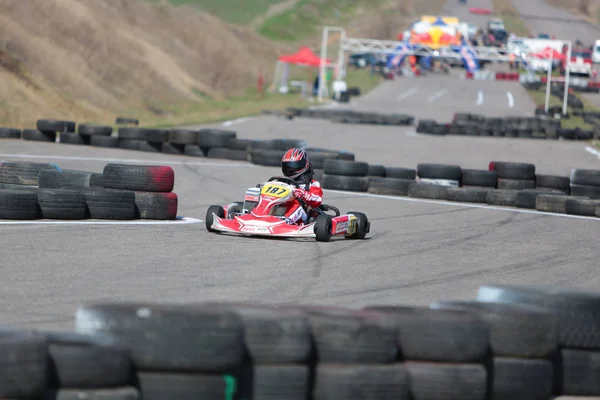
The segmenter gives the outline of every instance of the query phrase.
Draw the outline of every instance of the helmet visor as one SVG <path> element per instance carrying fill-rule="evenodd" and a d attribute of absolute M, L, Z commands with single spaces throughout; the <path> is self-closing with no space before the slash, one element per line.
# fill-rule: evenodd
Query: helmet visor
<path fill-rule="evenodd" d="M 296 175 L 299 172 L 303 170 L 306 166 L 306 160 L 298 160 L 300 161 L 295 161 L 283 162 L 282 165 L 282 171 L 284 175 L 288 177 Z"/>

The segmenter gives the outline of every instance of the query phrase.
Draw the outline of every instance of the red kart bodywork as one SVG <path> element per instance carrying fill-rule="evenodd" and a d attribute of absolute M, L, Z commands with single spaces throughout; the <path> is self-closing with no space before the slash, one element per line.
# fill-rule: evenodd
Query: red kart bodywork
<path fill-rule="evenodd" d="M 216 206 L 211 206 L 207 212 L 206 222 L 208 231 L 214 231 L 252 236 L 265 236 L 291 238 L 313 238 L 317 237 L 315 229 L 319 216 L 306 223 L 288 224 L 282 217 L 274 215 L 278 207 L 285 210 L 285 205 L 292 201 L 296 201 L 293 192 L 293 187 L 281 182 L 269 182 L 259 189 L 248 189 L 244 204 L 248 202 L 257 204 L 247 212 L 232 211 L 230 204 L 224 207 Z M 350 213 L 344 215 L 328 216 L 327 228 L 330 232 L 330 236 L 339 235 L 352 236 L 358 231 L 358 217 Z M 222 212 L 222 215 L 218 215 L 214 211 Z M 370 223 L 366 222 L 368 231 Z"/>

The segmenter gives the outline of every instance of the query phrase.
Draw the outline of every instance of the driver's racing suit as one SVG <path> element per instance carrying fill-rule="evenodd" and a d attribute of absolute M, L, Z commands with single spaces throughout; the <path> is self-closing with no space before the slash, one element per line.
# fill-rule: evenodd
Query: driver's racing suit
<path fill-rule="evenodd" d="M 294 191 L 296 198 L 305 203 L 310 209 L 314 209 L 320 206 L 323 200 L 323 191 L 320 182 L 311 179 L 308 190 L 306 190 L 304 185 Z M 284 215 L 285 219 L 288 224 L 296 224 L 302 222 L 306 222 L 308 219 L 307 209 L 306 211 L 297 200 L 289 203 L 289 204 Z"/>

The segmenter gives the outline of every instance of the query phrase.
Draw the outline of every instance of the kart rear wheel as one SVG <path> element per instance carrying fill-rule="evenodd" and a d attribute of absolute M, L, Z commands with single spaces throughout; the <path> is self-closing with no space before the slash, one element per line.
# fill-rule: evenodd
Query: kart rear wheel
<path fill-rule="evenodd" d="M 212 226 L 214 219 L 213 214 L 220 218 L 224 218 L 225 214 L 225 212 L 222 206 L 216 205 L 212 205 L 208 208 L 205 219 L 206 229 L 210 232 L 216 232 L 215 230 L 210 227 Z"/>
<path fill-rule="evenodd" d="M 314 226 L 314 230 L 315 236 L 317 241 L 322 242 L 329 242 L 332 236 L 332 216 L 322 214 L 317 216 L 316 221 Z"/>
<path fill-rule="evenodd" d="M 348 214 L 351 214 L 358 218 L 356 232 L 347 238 L 354 239 L 364 239 L 370 230 L 370 222 L 367 217 L 364 213 L 350 211 Z"/>

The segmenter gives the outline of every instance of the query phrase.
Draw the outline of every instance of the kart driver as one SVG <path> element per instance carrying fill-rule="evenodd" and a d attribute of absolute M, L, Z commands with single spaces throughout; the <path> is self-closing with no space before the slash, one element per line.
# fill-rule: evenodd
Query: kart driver
<path fill-rule="evenodd" d="M 307 154 L 303 149 L 297 148 L 292 148 L 287 151 L 282 158 L 281 166 L 283 174 L 296 182 L 301 186 L 295 189 L 294 194 L 298 201 L 290 202 L 284 215 L 285 219 L 288 224 L 295 224 L 307 221 L 310 213 L 322 204 L 323 191 L 320 182 L 313 179 L 313 170 Z M 308 209 L 304 209 L 302 202 L 306 205 Z"/>

